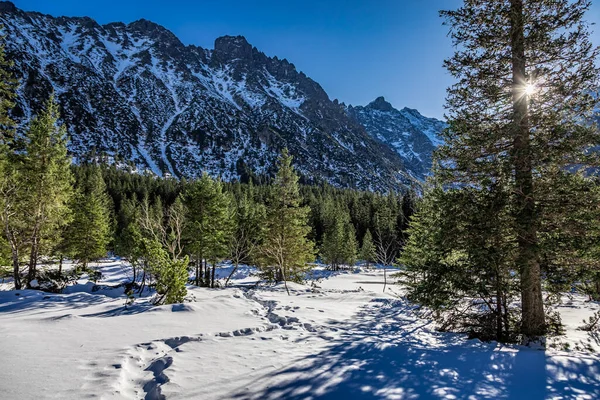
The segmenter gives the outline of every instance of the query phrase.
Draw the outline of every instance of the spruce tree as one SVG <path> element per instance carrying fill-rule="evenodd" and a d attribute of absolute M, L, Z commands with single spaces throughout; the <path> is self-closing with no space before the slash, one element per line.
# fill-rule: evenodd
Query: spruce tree
<path fill-rule="evenodd" d="M 188 221 L 184 235 L 187 251 L 196 260 L 196 285 L 204 284 L 211 287 L 215 287 L 215 274 L 216 262 L 227 255 L 229 242 L 234 226 L 234 222 L 230 196 L 224 192 L 222 183 L 213 179 L 205 173 L 199 180 L 191 183 L 184 193 L 183 198 L 188 210 Z M 208 261 L 212 261 L 212 271 L 209 270 Z M 204 269 L 204 279 L 202 275 L 203 269 L 201 264 L 205 260 Z"/>
<path fill-rule="evenodd" d="M 376 258 L 376 250 L 375 246 L 373 242 L 372 235 L 369 229 L 368 229 L 363 237 L 363 241 L 359 256 L 359 258 L 365 262 L 367 267 L 369 267 L 370 263 L 374 262 Z"/>
<path fill-rule="evenodd" d="M 517 299 L 515 289 L 517 285 L 510 269 L 516 248 L 510 232 L 511 220 L 506 208 L 508 195 L 500 184 L 487 192 L 471 188 L 444 190 L 439 186 L 430 189 L 412 223 L 409 238 L 399 262 L 404 265 L 404 276 L 409 298 L 424 305 L 437 312 L 436 316 L 442 329 L 468 333 L 472 336 L 487 340 L 492 339 L 503 341 L 512 339 L 514 315 L 509 304 Z"/>
<path fill-rule="evenodd" d="M 435 165 L 436 189 L 425 196 L 432 196 L 430 214 L 439 217 L 437 223 L 421 212 L 414 224 L 413 233 L 428 227 L 432 229 L 431 243 L 441 243 L 434 240 L 437 227 L 449 224 L 463 227 L 451 241 L 462 241 L 453 264 L 471 256 L 479 239 L 498 244 L 503 249 L 513 242 L 515 250 L 494 259 L 495 250 L 487 245 L 482 248 L 490 257 L 478 257 L 478 277 L 486 277 L 485 287 L 496 286 L 493 271 L 518 271 L 521 306 L 520 330 L 525 340 L 545 334 L 546 326 L 542 296 L 542 274 L 547 256 L 556 254 L 559 248 L 571 252 L 574 248 L 568 237 L 575 233 L 562 224 L 560 208 L 577 208 L 581 196 L 589 198 L 590 179 L 583 185 L 570 184 L 576 177 L 575 170 L 598 164 L 598 153 L 587 151 L 600 144 L 597 128 L 590 120 L 597 101 L 592 94 L 598 91 L 598 70 L 594 64 L 600 52 L 590 44 L 588 25 L 582 20 L 591 3 L 587 0 L 513 0 L 491 1 L 466 0 L 460 9 L 440 13 L 451 27 L 450 34 L 458 50 L 444 65 L 458 82 L 448 89 L 447 103 L 449 128 L 442 135 L 445 143 L 437 152 Z M 405 261 L 416 263 L 420 276 L 431 276 L 430 268 L 446 264 L 449 255 L 440 250 L 427 257 L 428 263 L 418 262 L 416 244 L 406 250 Z M 470 234 L 484 221 L 505 221 L 502 229 L 494 229 L 480 239 Z M 471 215 L 460 212 L 438 212 L 450 206 L 446 203 L 457 199 L 470 207 Z M 472 272 L 468 268 L 439 268 L 439 279 L 462 270 L 466 282 Z M 445 290 L 448 298 L 458 295 L 462 289 L 449 285 Z M 451 196 L 442 194 L 439 190 L 457 192 Z M 494 304 L 503 303 L 503 298 L 493 298 Z M 553 195 L 557 190 L 566 195 L 559 198 Z M 554 258 L 554 268 L 561 264 L 558 258 Z M 563 238 L 557 242 L 548 237 Z"/>
<path fill-rule="evenodd" d="M 354 227 L 351 223 L 349 214 L 338 205 L 334 204 L 333 202 L 329 202 L 323 238 L 323 242 L 321 248 L 321 256 L 324 262 L 330 266 L 333 270 L 338 270 L 342 264 L 352 265 L 356 262 L 357 246 Z"/>
<path fill-rule="evenodd" d="M 17 81 L 10 70 L 14 64 L 6 58 L 5 49 L 4 36 L 0 36 L 0 147 L 9 144 L 14 134 L 15 123 L 10 114 L 10 112 L 15 105 L 14 101 L 16 96 Z M 0 25 L 0 29 L 2 29 L 2 25 Z"/>
<path fill-rule="evenodd" d="M 229 244 L 229 255 L 234 267 L 226 280 L 225 287 L 231 278 L 235 273 L 240 263 L 248 263 L 256 260 L 258 250 L 264 239 L 264 222 L 266 215 L 266 210 L 263 204 L 256 203 L 253 198 L 253 187 L 252 184 L 246 192 L 236 194 L 235 202 L 231 202 L 235 208 L 234 213 L 234 224 L 235 228 L 232 233 Z"/>
<path fill-rule="evenodd" d="M 20 251 L 22 247 L 24 225 L 22 219 L 23 211 L 20 207 L 22 203 L 18 196 L 23 193 L 20 189 L 21 181 L 15 168 L 14 155 L 12 151 L 15 123 L 9 113 L 14 106 L 16 95 L 17 82 L 10 70 L 12 63 L 6 59 L 4 37 L 0 37 L 0 44 L 0 215 L 1 231 L 10 250 L 15 289 L 21 289 L 20 262 Z"/>
<path fill-rule="evenodd" d="M 141 248 L 141 242 L 143 238 L 141 226 L 140 222 L 141 218 L 141 211 L 138 202 L 135 197 L 132 199 L 126 199 L 122 202 L 118 217 L 118 226 L 120 226 L 120 231 L 116 237 L 115 244 L 115 253 L 123 257 L 127 258 L 132 267 L 132 285 L 138 281 L 139 274 L 143 266 L 142 260 L 143 256 Z"/>
<path fill-rule="evenodd" d="M 68 226 L 65 233 L 66 245 L 69 254 L 77 260 L 86 269 L 89 262 L 106 255 L 111 237 L 110 217 L 111 209 L 110 199 L 106 191 L 106 186 L 99 167 L 94 167 L 88 170 L 84 180 L 77 189 L 71 203 L 73 219 Z"/>
<path fill-rule="evenodd" d="M 349 266 L 353 266 L 356 264 L 358 255 L 358 242 L 356 238 L 356 231 L 354 227 L 348 219 L 346 226 L 344 237 L 344 240 L 346 244 L 344 251 L 344 263 Z"/>
<path fill-rule="evenodd" d="M 314 260 L 314 244 L 307 237 L 310 231 L 308 223 L 309 208 L 301 205 L 298 183 L 298 177 L 292 166 L 292 157 L 285 148 L 278 160 L 278 171 L 272 186 L 270 198 L 267 207 L 267 217 L 265 222 L 266 232 L 266 238 L 262 250 L 267 265 L 275 267 L 275 280 L 284 282 L 288 294 L 287 280 L 302 280 L 302 275 L 307 269 L 307 263 Z"/>
<path fill-rule="evenodd" d="M 35 279 L 38 259 L 42 252 L 50 249 L 58 243 L 60 237 L 59 228 L 68 222 L 69 214 L 68 204 L 73 192 L 73 179 L 70 167 L 71 160 L 67 153 L 67 139 L 65 127 L 58 123 L 60 117 L 58 105 L 52 95 L 39 115 L 32 119 L 22 141 L 23 153 L 18 160 L 19 177 L 22 181 L 21 188 L 23 192 L 23 208 L 25 212 L 25 220 L 28 225 L 29 267 L 27 282 L 28 286 Z"/>

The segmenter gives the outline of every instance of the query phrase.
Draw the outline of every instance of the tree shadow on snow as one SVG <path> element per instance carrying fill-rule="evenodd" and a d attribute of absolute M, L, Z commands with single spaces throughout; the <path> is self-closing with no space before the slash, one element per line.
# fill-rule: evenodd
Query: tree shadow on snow
<path fill-rule="evenodd" d="M 589 356 L 551 356 L 540 350 L 468 340 L 462 335 L 435 332 L 432 326 L 415 317 L 409 304 L 400 300 L 376 299 L 363 309 L 352 322 L 331 324 L 342 333 L 341 338 L 332 340 L 326 350 L 299 360 L 289 367 L 275 371 L 253 380 L 253 384 L 247 385 L 226 397 L 236 399 L 398 399 L 411 398 L 512 399 L 516 398 L 537 399 L 559 396 L 566 399 L 586 394 L 592 398 L 600 398 L 599 359 Z"/>
<path fill-rule="evenodd" d="M 148 311 L 156 307 L 156 306 L 150 303 L 143 303 L 126 306 L 120 306 L 112 308 L 107 310 L 94 313 L 84 314 L 80 316 L 85 317 L 95 317 L 102 318 L 115 317 L 125 315 L 134 315 L 143 313 Z"/>
<path fill-rule="evenodd" d="M 5 295 L 0 300 L 0 314 L 17 314 L 26 313 L 30 315 L 42 314 L 48 311 L 57 310 L 82 309 L 94 305 L 98 305 L 114 299 L 81 292 L 69 294 L 53 294 L 31 290 L 25 290 L 9 292 L 12 296 Z"/>

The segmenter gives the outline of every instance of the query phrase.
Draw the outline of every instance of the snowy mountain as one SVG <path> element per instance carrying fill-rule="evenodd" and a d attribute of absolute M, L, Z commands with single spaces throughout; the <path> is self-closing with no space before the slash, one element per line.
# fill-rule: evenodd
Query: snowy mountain
<path fill-rule="evenodd" d="M 30 120 L 53 90 L 61 105 L 64 121 L 71 137 L 70 151 L 78 158 L 93 151 L 130 161 L 139 169 L 149 169 L 159 176 L 196 177 L 204 170 L 228 180 L 236 178 L 248 171 L 260 174 L 271 174 L 278 151 L 287 146 L 295 157 L 295 165 L 307 179 L 327 181 L 335 185 L 375 190 L 400 189 L 410 176 L 423 176 L 432 146 L 418 124 L 435 133 L 435 123 L 429 123 L 415 111 L 400 111 L 407 121 L 406 130 L 408 148 L 392 137 L 399 132 L 401 117 L 377 109 L 378 101 L 366 107 L 355 107 L 350 115 L 346 107 L 331 100 L 322 88 L 286 60 L 267 56 L 248 43 L 243 36 L 217 38 L 213 50 L 183 45 L 174 34 L 159 25 L 143 19 L 128 24 L 116 23 L 100 25 L 90 18 L 57 17 L 19 10 L 11 2 L 0 2 L 0 23 L 6 36 L 6 51 L 15 63 L 15 74 L 22 80 L 14 116 L 23 124 Z M 387 135 L 376 128 L 387 124 L 392 130 Z"/>
<path fill-rule="evenodd" d="M 438 135 L 446 126 L 445 122 L 435 119 L 422 116 L 417 110 L 406 108 L 400 110 L 396 109 L 382 97 L 378 98 L 364 107 L 360 106 L 347 106 L 348 114 L 352 116 L 365 127 L 368 133 L 373 137 L 393 148 L 401 157 L 407 170 L 412 176 L 423 179 L 431 167 L 432 152 L 441 142 Z"/>

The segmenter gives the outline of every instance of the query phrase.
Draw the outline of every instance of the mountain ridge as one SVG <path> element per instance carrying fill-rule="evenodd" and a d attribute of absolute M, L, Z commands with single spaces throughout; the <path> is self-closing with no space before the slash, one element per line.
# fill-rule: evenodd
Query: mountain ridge
<path fill-rule="evenodd" d="M 347 113 L 363 125 L 370 135 L 396 151 L 402 159 L 406 169 L 410 175 L 419 180 L 423 180 L 429 173 L 431 168 L 433 151 L 441 142 L 439 135 L 446 125 L 443 121 L 422 116 L 417 110 L 406 107 L 400 110 L 394 107 L 381 96 L 365 106 L 347 106 Z"/>
<path fill-rule="evenodd" d="M 58 17 L 20 10 L 12 3 L 0 2 L 0 24 L 4 25 L 7 55 L 15 61 L 15 72 L 22 83 L 19 89 L 15 116 L 23 125 L 38 111 L 50 92 L 54 91 L 63 111 L 63 119 L 72 138 L 70 150 L 76 157 L 82 157 L 92 149 L 129 160 L 140 169 L 150 169 L 154 174 L 193 178 L 205 171 L 228 180 L 237 179 L 247 171 L 259 174 L 272 174 L 277 153 L 287 146 L 295 157 L 295 165 L 307 180 L 325 181 L 338 186 L 375 190 L 399 190 L 417 174 L 407 169 L 401 156 L 373 134 L 348 112 L 349 107 L 331 100 L 323 88 L 285 59 L 267 56 L 249 43 L 243 36 L 224 36 L 216 39 L 214 49 L 184 44 L 169 30 L 144 18 L 130 23 L 113 22 L 101 25 L 89 17 Z"/>

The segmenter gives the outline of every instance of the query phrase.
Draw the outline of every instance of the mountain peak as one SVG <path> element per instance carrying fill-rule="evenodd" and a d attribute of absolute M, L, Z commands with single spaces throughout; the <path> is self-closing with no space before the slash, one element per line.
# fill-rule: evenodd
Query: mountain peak
<path fill-rule="evenodd" d="M 405 106 L 402 110 L 402 112 L 409 113 L 418 117 L 423 117 L 423 116 L 418 110 L 406 107 Z"/>
<path fill-rule="evenodd" d="M 382 111 L 391 111 L 394 109 L 390 103 L 386 101 L 384 97 L 380 96 L 366 106 L 368 108 L 377 110 Z"/>
<path fill-rule="evenodd" d="M 7 1 L 0 1 L 0 12 L 13 12 L 17 11 L 17 9 L 13 2 Z"/>
<path fill-rule="evenodd" d="M 214 49 L 215 53 L 223 60 L 230 60 L 239 58 L 242 59 L 247 59 L 252 57 L 252 46 L 248 42 L 244 36 L 223 36 L 216 39 Z"/>
<path fill-rule="evenodd" d="M 159 24 L 149 20 L 143 18 L 138 20 L 137 20 L 128 24 L 129 27 L 143 32 L 154 32 L 152 31 L 161 32 L 167 32 L 172 33 Z"/>

